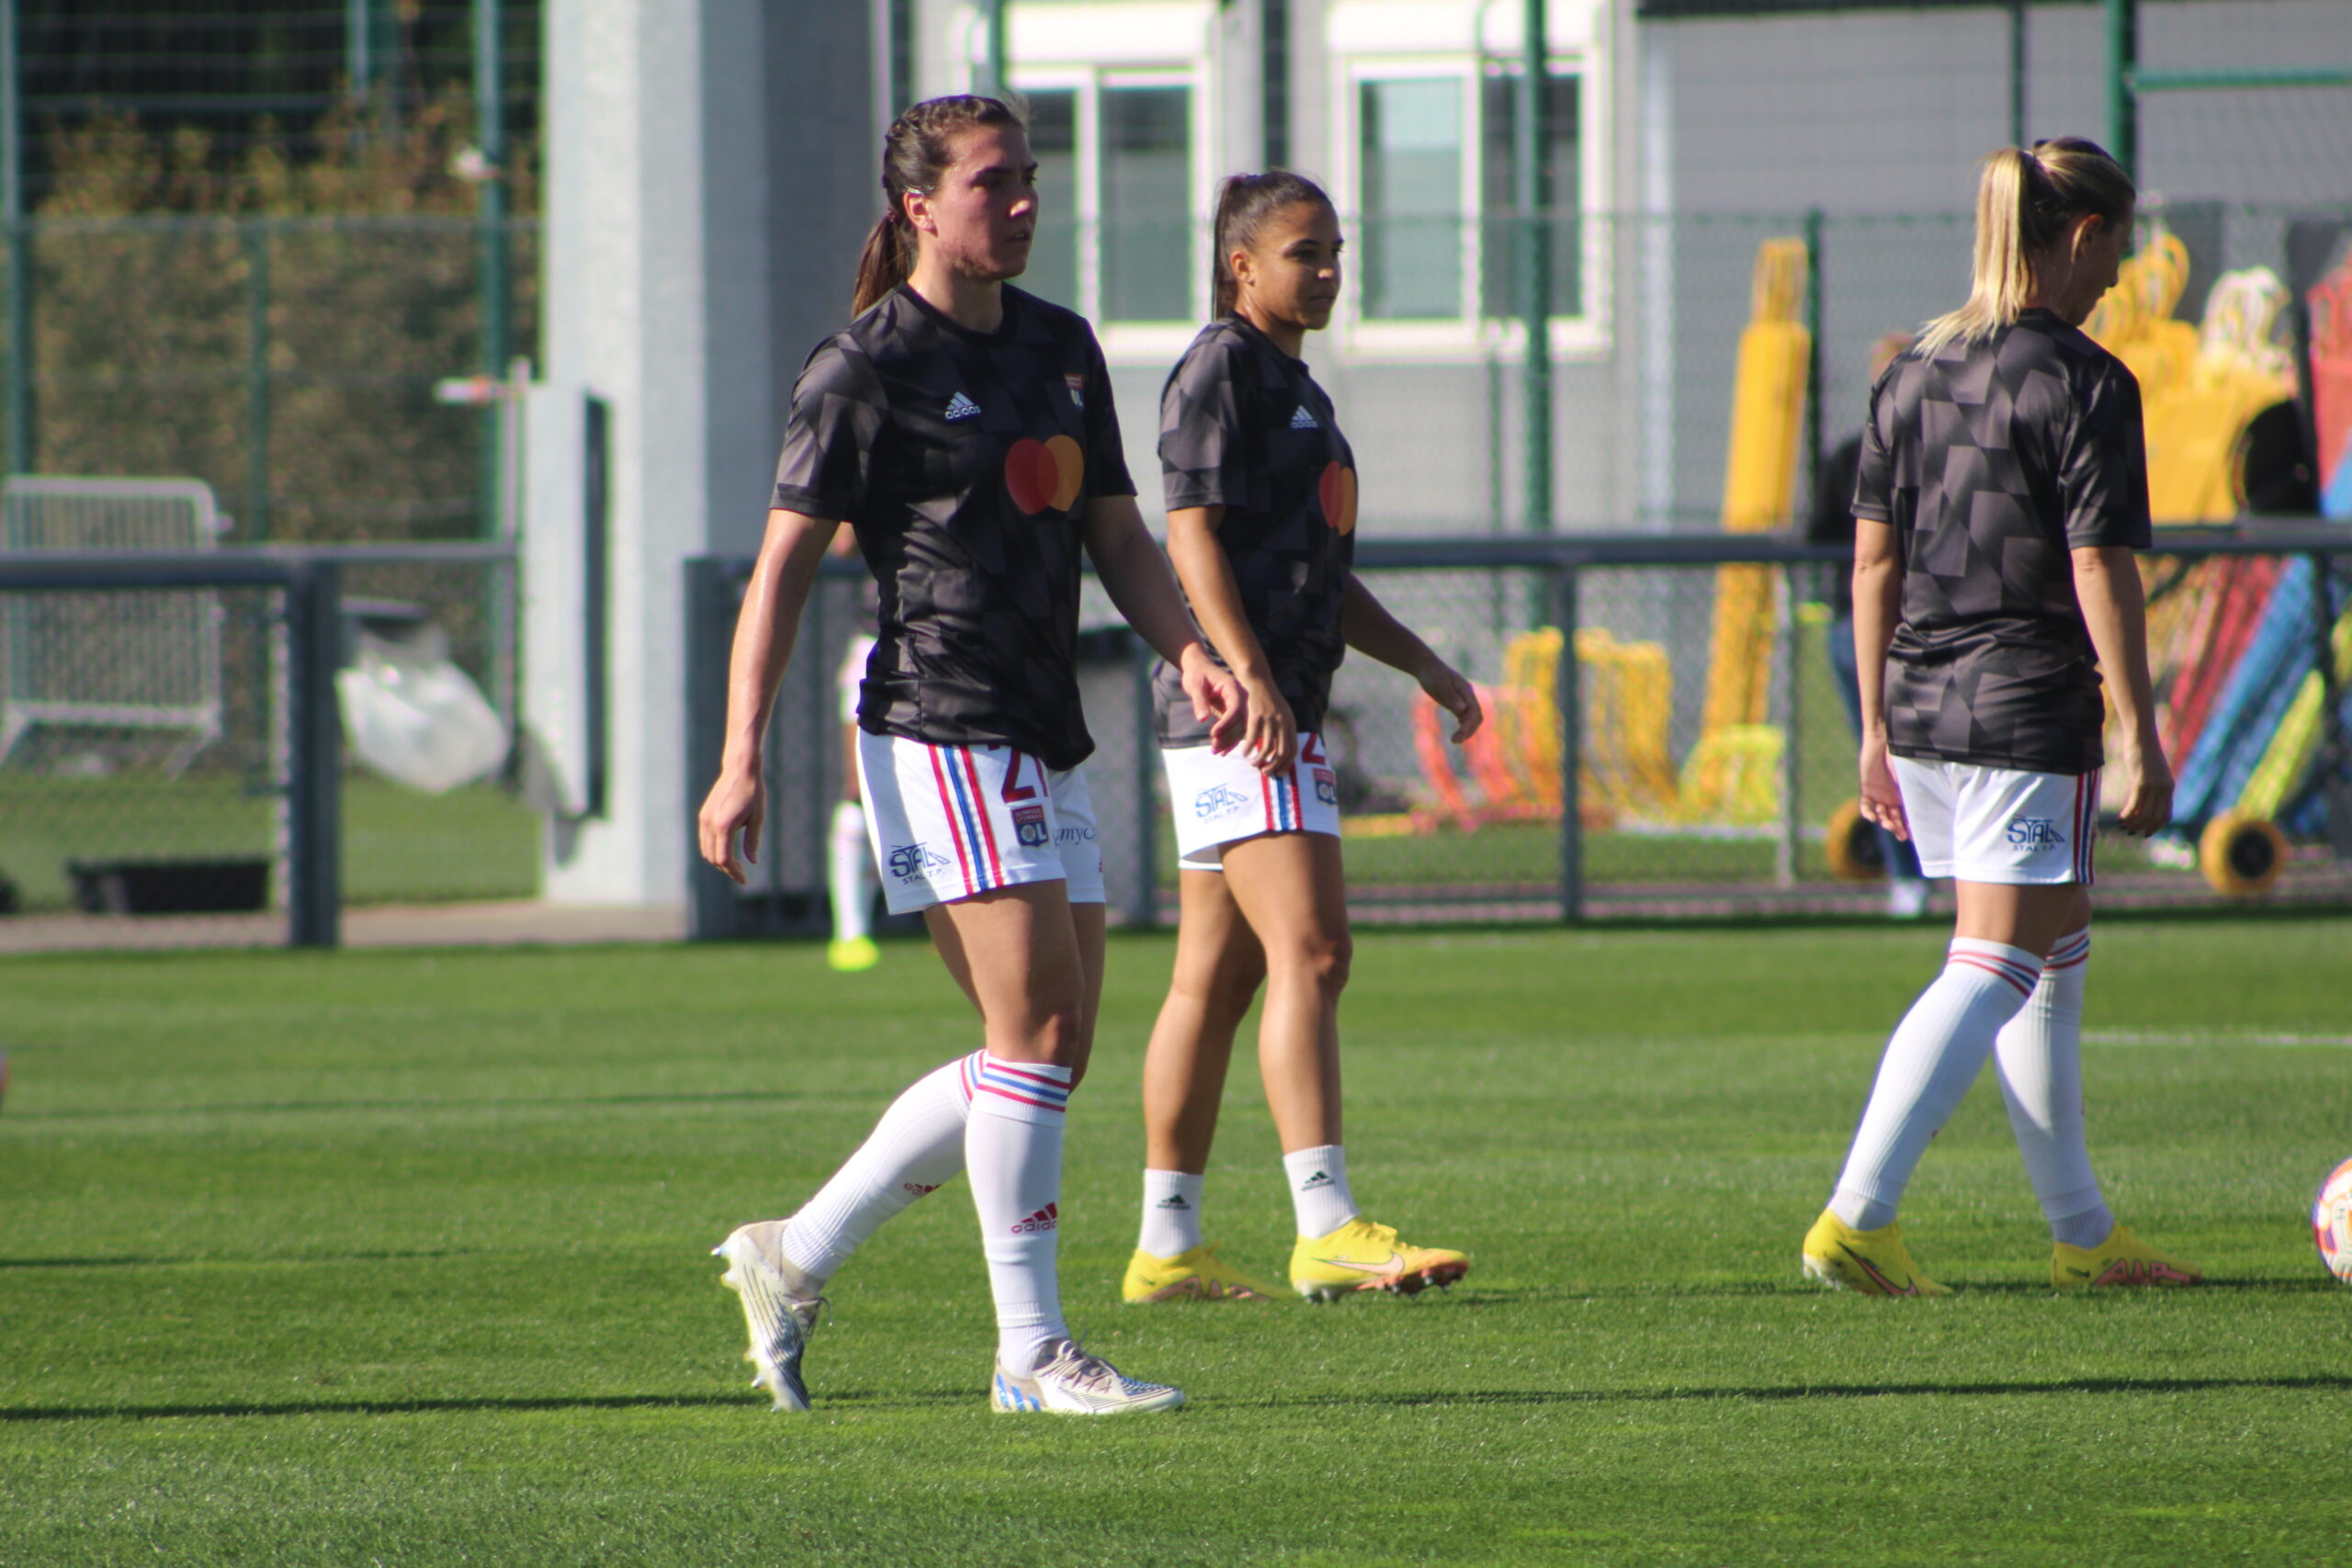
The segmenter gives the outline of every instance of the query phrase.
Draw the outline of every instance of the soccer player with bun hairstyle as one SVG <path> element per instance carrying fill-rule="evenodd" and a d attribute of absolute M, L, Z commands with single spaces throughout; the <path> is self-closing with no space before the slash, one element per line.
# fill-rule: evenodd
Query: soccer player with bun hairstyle
<path fill-rule="evenodd" d="M 2078 329 L 2118 276 L 2137 197 L 2127 174 L 2095 143 L 2068 137 L 1995 152 L 1984 164 L 1977 201 L 1973 289 L 1963 307 L 1930 323 L 1874 384 L 1855 495 L 1854 626 L 1861 712 L 1860 792 L 1864 815 L 1917 844 L 1925 874 L 1956 878 L 1957 925 L 1945 966 L 1894 1030 L 1829 1205 L 1802 1242 L 1804 1271 L 1821 1281 L 1883 1296 L 1945 1293 L 1913 1263 L 1895 1219 L 1899 1200 L 1928 1144 L 1993 1055 L 2017 1140 L 2053 1235 L 2053 1286 L 2195 1283 L 2199 1270 L 2144 1244 L 2109 1213 L 2086 1150 L 2079 1046 L 2103 765 L 2126 832 L 2150 834 L 2169 821 L 2174 782 L 2157 738 L 2135 550 L 2151 541 L 2141 400 L 2132 373 Z M 2115 754 L 2102 755 L 2102 671 L 2120 723 Z"/>
<path fill-rule="evenodd" d="M 868 829 L 892 912 L 922 911 L 941 956 L 982 1018 L 984 1048 L 949 1061 L 903 1091 L 848 1162 L 791 1218 L 741 1225 L 718 1247 L 744 1311 L 757 1378 L 781 1410 L 808 1407 L 800 1365 L 826 1280 L 878 1225 L 961 1170 L 969 1171 L 1000 1331 L 991 1401 L 999 1410 L 1103 1415 L 1181 1404 L 1178 1390 L 1130 1379 L 1080 1348 L 1063 1322 L 1055 1272 L 1064 1113 L 1090 1055 L 1104 957 L 1103 873 L 1082 762 L 1092 748 L 1080 704 L 1075 661 L 1081 550 L 1130 624 L 1180 671 L 1184 700 L 1220 746 L 1234 742 L 1244 716 L 1235 679 L 1215 666 L 1188 622 L 1179 588 L 1136 507 L 1102 355 L 1084 320 L 1006 285 L 1025 267 L 1039 206 L 1023 124 L 1001 101 L 961 96 L 916 104 L 888 128 L 882 171 L 888 209 L 865 249 L 852 323 L 817 346 L 796 387 L 767 526 L 735 633 L 723 768 L 698 816 L 700 852 L 740 882 L 736 839 L 755 857 L 763 818 L 762 739 L 820 560 L 844 519 L 878 587 L 877 638 L 861 686 L 857 758 Z"/>
<path fill-rule="evenodd" d="M 1470 683 L 1385 611 L 1351 569 L 1356 513 L 1356 467 L 1329 400 L 1300 358 L 1306 334 L 1327 325 L 1340 286 L 1341 230 L 1321 188 L 1295 174 L 1275 171 L 1226 180 L 1213 222 L 1215 320 L 1196 336 L 1162 391 L 1160 442 L 1170 552 L 1197 622 L 1248 699 L 1243 745 L 1220 753 L 1169 665 L 1156 672 L 1155 705 L 1180 849 L 1181 926 L 1172 985 L 1151 1039 L 1144 1072 L 1148 1151 L 1141 1238 L 1123 1284 L 1126 1301 L 1271 1299 L 1277 1292 L 1223 1262 L 1200 1232 L 1203 1183 L 1236 1031 L 1263 982 L 1259 1064 L 1283 1148 L 1297 1224 L 1290 1286 L 1313 1299 L 1373 1288 L 1406 1292 L 1459 1279 L 1468 1267 L 1464 1253 L 1408 1246 L 1361 1215 L 1351 1193 L 1342 1142 L 1337 1010 L 1351 957 L 1336 785 L 1322 736 L 1332 673 L 1351 646 L 1410 675 L 1456 719 L 1455 741 L 1468 739 L 1483 716 Z"/>

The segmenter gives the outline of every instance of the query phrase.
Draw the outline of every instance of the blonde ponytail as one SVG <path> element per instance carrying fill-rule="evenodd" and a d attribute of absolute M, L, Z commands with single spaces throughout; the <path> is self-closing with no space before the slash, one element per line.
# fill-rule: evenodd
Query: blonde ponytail
<path fill-rule="evenodd" d="M 2086 215 L 2095 215 L 2112 224 L 2127 220 L 2137 198 L 2131 178 L 2102 148 L 2086 139 L 2067 137 L 2036 143 L 2031 150 L 2008 146 L 1984 159 L 1976 204 L 1972 294 L 1962 307 L 1926 324 L 1918 342 L 1918 353 L 1930 356 L 1950 343 L 1977 344 L 2018 319 L 2033 288 L 2032 261 Z"/>

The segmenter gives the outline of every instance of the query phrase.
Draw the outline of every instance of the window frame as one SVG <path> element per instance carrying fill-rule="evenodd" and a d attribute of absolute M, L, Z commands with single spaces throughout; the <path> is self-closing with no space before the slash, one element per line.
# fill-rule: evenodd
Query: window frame
<path fill-rule="evenodd" d="M 1116 363 L 1169 363 L 1181 355 L 1208 318 L 1209 285 L 1206 274 L 1206 209 L 1213 182 L 1213 152 L 1204 130 L 1214 122 L 1205 99 L 1215 87 L 1205 57 L 1158 65 L 1140 63 L 1101 64 L 1080 61 L 1017 61 L 1011 74 L 1015 91 L 1069 91 L 1075 94 L 1078 209 L 1078 310 L 1093 326 L 1107 360 Z M 1187 88 L 1187 153 L 1188 216 L 1202 265 L 1186 267 L 1188 315 L 1179 320 L 1113 321 L 1102 315 L 1103 252 L 1102 247 L 1102 94 L 1107 89 L 1175 86 Z"/>
<path fill-rule="evenodd" d="M 1524 355 L 1525 323 L 1515 316 L 1487 316 L 1481 298 L 1487 227 L 1484 89 L 1492 75 L 1512 76 L 1521 56 L 1487 50 L 1436 50 L 1409 52 L 1335 51 L 1329 61 L 1337 191 L 1351 242 L 1362 222 L 1367 170 L 1363 166 L 1363 90 L 1369 82 L 1453 78 L 1459 81 L 1463 119 L 1461 310 L 1455 317 L 1407 321 L 1372 319 L 1364 310 L 1361 264 L 1351 269 L 1332 326 L 1343 356 L 1357 362 L 1454 362 Z M 1600 142 L 1607 121 L 1606 80 L 1598 48 L 1555 46 L 1546 54 L 1551 73 L 1577 78 L 1580 310 L 1549 318 L 1554 359 L 1599 360 L 1610 353 L 1608 255 L 1605 233 L 1607 162 Z M 1360 258 L 1363 250 L 1351 243 L 1351 254 Z"/>

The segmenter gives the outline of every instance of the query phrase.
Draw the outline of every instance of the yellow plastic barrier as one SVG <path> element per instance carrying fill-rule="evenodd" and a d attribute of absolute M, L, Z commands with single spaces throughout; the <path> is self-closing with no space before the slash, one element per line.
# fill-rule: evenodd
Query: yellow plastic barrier
<path fill-rule="evenodd" d="M 1810 333 L 1800 319 L 1809 259 L 1802 239 L 1768 240 L 1759 247 L 1753 276 L 1750 321 L 1739 342 L 1722 514 L 1724 531 L 1752 534 L 1787 525 L 1792 510 L 1811 346 Z M 1734 728 L 1760 726 L 1768 711 L 1768 682 L 1775 619 L 1772 568 L 1736 564 L 1719 569 L 1708 683 L 1702 718 L 1702 739 L 1681 773 L 1679 816 L 1687 820 L 1736 820 L 1747 752 L 1714 742 Z"/>
<path fill-rule="evenodd" d="M 2102 299 L 2084 329 L 2132 367 L 2142 388 L 2152 513 L 2156 523 L 2173 525 L 2228 521 L 2237 515 L 2243 504 L 2242 449 L 2248 425 L 2261 411 L 2295 395 L 2291 357 L 2275 339 L 2289 293 L 2269 268 L 2254 268 L 2225 274 L 2214 283 L 2201 331 L 2172 317 L 2189 278 L 2187 250 L 2176 236 L 2160 231 L 2146 250 L 2126 261 L 2120 282 Z"/>

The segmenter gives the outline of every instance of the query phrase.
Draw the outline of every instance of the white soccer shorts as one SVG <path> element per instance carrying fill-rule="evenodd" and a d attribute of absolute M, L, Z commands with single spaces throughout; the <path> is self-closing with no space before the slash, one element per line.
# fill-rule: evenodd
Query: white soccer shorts
<path fill-rule="evenodd" d="M 1104 903 L 1104 884 L 1096 818 L 1083 770 L 1049 771 L 1040 760 L 1001 745 L 940 746 L 859 730 L 859 772 L 866 819 L 888 908 L 894 914 L 912 912 L 1012 885 L 1064 879 L 1071 904 Z"/>
<path fill-rule="evenodd" d="M 1336 778 L 1318 734 L 1301 732 L 1293 768 L 1282 774 L 1268 775 L 1250 763 L 1240 748 L 1219 756 L 1205 745 L 1162 749 L 1182 869 L 1219 871 L 1225 845 L 1280 830 L 1340 834 Z"/>
<path fill-rule="evenodd" d="M 2014 885 L 2091 885 L 2099 795 L 2098 770 L 2078 776 L 2025 772 L 1944 761 L 1893 757 L 1889 758 L 1924 875 L 1982 883 Z"/>

